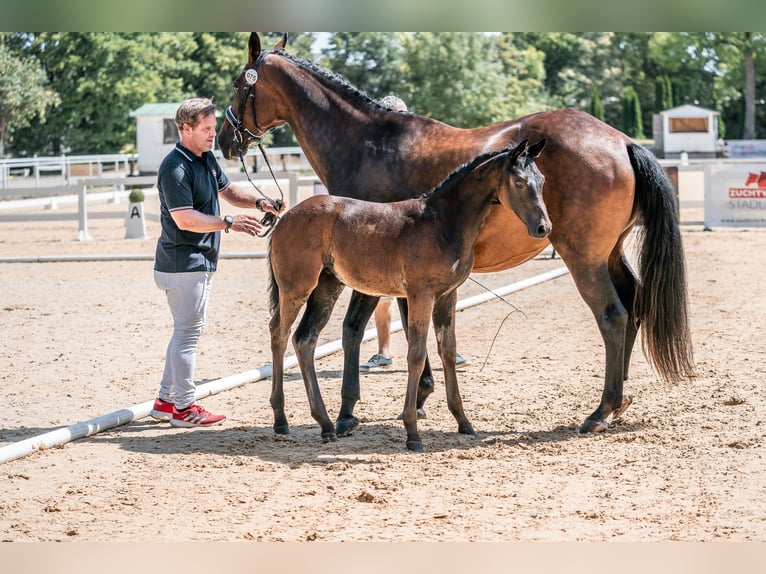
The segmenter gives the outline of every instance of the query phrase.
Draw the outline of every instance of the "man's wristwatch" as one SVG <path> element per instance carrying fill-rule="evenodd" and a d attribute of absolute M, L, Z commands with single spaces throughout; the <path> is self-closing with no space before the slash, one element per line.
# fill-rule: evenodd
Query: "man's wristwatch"
<path fill-rule="evenodd" d="M 225 215 L 223 219 L 225 220 L 226 226 L 224 231 L 229 234 L 229 231 L 232 225 L 233 225 L 234 219 L 231 215 Z"/>

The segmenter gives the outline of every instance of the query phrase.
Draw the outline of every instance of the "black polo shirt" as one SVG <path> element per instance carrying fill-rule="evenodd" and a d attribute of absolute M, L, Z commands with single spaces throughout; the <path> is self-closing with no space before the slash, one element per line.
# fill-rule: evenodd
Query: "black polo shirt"
<path fill-rule="evenodd" d="M 216 270 L 220 241 L 220 231 L 205 233 L 197 233 L 180 229 L 173 220 L 170 212 L 190 208 L 208 215 L 220 215 L 218 192 L 226 188 L 230 184 L 212 152 L 206 152 L 198 157 L 179 143 L 165 158 L 160 165 L 158 176 L 158 187 L 160 202 L 161 235 L 157 244 L 154 270 L 171 273 Z"/>

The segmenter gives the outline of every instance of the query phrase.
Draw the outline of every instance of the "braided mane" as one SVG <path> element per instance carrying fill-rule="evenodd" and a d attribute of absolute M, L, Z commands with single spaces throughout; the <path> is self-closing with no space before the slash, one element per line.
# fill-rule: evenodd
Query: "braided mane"
<path fill-rule="evenodd" d="M 309 59 L 304 58 L 285 52 L 284 49 L 273 52 L 274 54 L 284 58 L 302 69 L 307 71 L 317 76 L 321 79 L 331 84 L 352 99 L 376 109 L 396 112 L 407 115 L 413 115 L 412 112 L 405 110 L 393 110 L 381 104 L 358 88 L 351 84 L 341 76 L 322 68 Z"/>

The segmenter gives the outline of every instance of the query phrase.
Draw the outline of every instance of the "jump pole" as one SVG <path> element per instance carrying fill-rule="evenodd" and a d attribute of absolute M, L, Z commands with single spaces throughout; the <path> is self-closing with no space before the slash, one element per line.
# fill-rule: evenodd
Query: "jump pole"
<path fill-rule="evenodd" d="M 153 398 L 152 400 L 129 407 L 11 444 L 0 448 L 0 463 L 8 462 L 35 452 L 58 446 L 108 430 L 148 416 L 154 402 Z M 259 368 L 208 382 L 197 386 L 194 399 L 201 399 L 234 388 L 271 377 L 272 367 L 270 363 Z M 467 298 L 457 302 L 456 310 L 462 310 L 494 299 L 556 278 L 568 273 L 567 267 L 563 267 L 496 289 L 490 292 Z M 320 346 L 315 351 L 315 358 L 321 358 L 343 349 L 341 340 L 336 340 Z M 297 366 L 298 362 L 295 354 L 284 359 L 284 370 Z M 366 341 L 376 337 L 378 333 L 374 327 L 365 331 L 362 340 Z M 401 321 L 392 322 L 390 332 L 394 333 L 402 329 Z"/>

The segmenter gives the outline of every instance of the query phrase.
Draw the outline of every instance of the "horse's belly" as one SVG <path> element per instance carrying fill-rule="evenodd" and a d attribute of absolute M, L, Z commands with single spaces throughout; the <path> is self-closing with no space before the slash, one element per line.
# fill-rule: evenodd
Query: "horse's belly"
<path fill-rule="evenodd" d="M 351 288 L 367 295 L 401 297 L 405 296 L 404 284 L 391 275 L 389 270 L 383 265 L 366 266 L 352 265 L 344 265 L 336 263 L 331 270 L 341 282 Z"/>
<path fill-rule="evenodd" d="M 542 251 L 549 243 L 548 239 L 538 239 L 530 237 L 525 226 L 513 213 L 500 209 L 493 209 L 490 213 L 476 240 L 474 247 L 474 259 L 473 272 L 494 272 L 512 268 L 521 264 L 531 259 Z"/>

